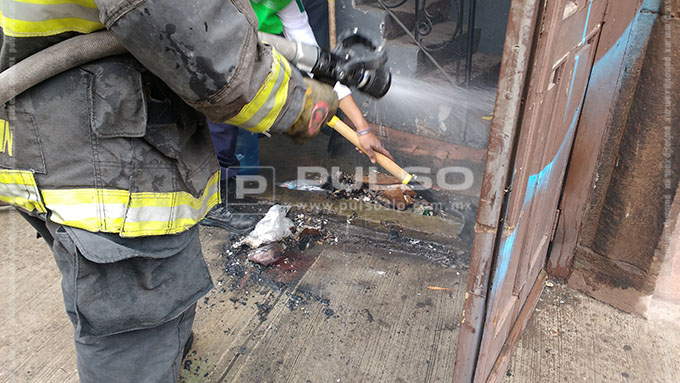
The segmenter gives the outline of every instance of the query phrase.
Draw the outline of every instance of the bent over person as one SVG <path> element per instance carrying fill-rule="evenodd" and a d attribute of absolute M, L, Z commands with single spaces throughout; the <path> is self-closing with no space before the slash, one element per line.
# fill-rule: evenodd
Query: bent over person
<path fill-rule="evenodd" d="M 213 286 L 201 251 L 196 223 L 220 200 L 220 172 L 203 114 L 212 121 L 231 124 L 257 132 L 285 133 L 299 142 L 310 138 L 334 113 L 338 102 L 332 88 L 301 76 L 276 50 L 257 41 L 257 21 L 248 0 L 81 0 L 35 1 L 0 0 L 0 70 L 4 71 L 29 56 L 74 36 L 108 29 L 130 53 L 101 59 L 66 71 L 35 86 L 4 105 L 0 111 L 0 124 L 10 136 L 8 147 L 0 151 L 0 200 L 15 205 L 51 246 L 62 277 L 62 290 L 67 313 L 74 326 L 80 382 L 176 382 L 183 351 L 190 337 L 196 301 Z"/>

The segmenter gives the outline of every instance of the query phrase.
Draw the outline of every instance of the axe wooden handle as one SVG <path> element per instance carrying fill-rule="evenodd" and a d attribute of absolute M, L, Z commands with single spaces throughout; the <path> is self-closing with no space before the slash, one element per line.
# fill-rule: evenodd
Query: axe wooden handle
<path fill-rule="evenodd" d="M 337 39 L 336 34 L 336 13 L 335 0 L 328 0 L 329 23 L 329 41 L 331 50 L 335 49 Z"/>
<path fill-rule="evenodd" d="M 388 157 L 375 151 L 376 158 L 376 162 L 388 172 L 392 175 L 400 180 L 403 184 L 407 184 L 412 180 L 413 176 L 408 173 Z M 364 152 L 365 152 L 360 143 L 359 137 L 356 132 L 336 116 L 334 116 L 328 124 L 332 128 L 339 133 L 354 145 Z"/>

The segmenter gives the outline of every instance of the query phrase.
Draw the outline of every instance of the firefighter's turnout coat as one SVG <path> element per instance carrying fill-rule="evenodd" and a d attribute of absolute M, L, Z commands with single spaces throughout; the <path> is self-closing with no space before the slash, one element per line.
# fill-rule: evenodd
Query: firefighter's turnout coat
<path fill-rule="evenodd" d="M 97 232 L 118 234 L 123 238 L 181 233 L 194 225 L 219 201 L 219 169 L 203 115 L 214 122 L 227 122 L 255 132 L 280 131 L 289 127 L 300 115 L 305 89 L 300 75 L 272 48 L 258 42 L 256 18 L 247 0 L 0 0 L 0 70 L 5 70 L 28 56 L 70 37 L 107 29 L 129 50 L 129 54 L 99 60 L 65 72 L 30 89 L 0 108 L 0 200 L 61 225 Z"/>

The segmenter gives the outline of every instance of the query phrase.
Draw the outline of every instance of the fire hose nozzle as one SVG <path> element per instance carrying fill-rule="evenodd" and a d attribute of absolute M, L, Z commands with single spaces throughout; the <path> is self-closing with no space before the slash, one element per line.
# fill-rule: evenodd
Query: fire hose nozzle
<path fill-rule="evenodd" d="M 375 98 L 381 98 L 386 94 L 391 85 L 391 70 L 386 66 L 387 58 L 387 52 L 383 45 L 378 45 L 369 37 L 355 28 L 341 35 L 335 49 L 331 51 L 305 44 L 291 41 L 279 36 L 264 33 L 260 33 L 260 39 L 266 43 L 271 45 L 288 60 L 300 69 L 314 74 L 315 79 L 333 85 L 338 81 L 343 84 Z"/>

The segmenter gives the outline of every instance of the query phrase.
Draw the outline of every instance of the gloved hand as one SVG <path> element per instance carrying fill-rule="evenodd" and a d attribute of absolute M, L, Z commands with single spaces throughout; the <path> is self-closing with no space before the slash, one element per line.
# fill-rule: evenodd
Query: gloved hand
<path fill-rule="evenodd" d="M 305 78 L 304 82 L 307 88 L 303 101 L 304 105 L 298 118 L 294 124 L 284 133 L 293 139 L 297 143 L 302 144 L 317 134 L 322 126 L 328 122 L 336 113 L 338 106 L 338 99 L 336 94 L 331 86 L 309 78 Z"/>

